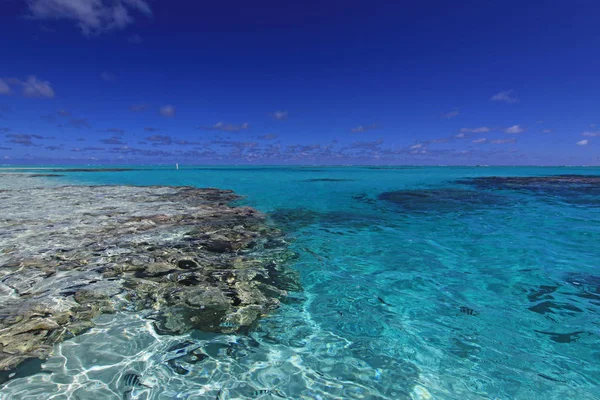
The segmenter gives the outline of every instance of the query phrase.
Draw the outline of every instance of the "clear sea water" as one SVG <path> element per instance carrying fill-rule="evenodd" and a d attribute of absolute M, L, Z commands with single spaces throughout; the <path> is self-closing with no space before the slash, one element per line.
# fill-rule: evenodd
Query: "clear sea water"
<path fill-rule="evenodd" d="M 1 399 L 271 399 L 600 399 L 600 192 L 564 189 L 538 190 L 463 185 L 454 181 L 475 176 L 540 176 L 560 174 L 600 175 L 600 168 L 310 167 L 184 167 L 180 169 L 147 167 L 137 171 L 65 173 L 63 177 L 46 178 L 61 184 L 187 185 L 233 189 L 245 198 L 239 202 L 268 213 L 288 234 L 298 258 L 291 267 L 300 273 L 303 292 L 294 294 L 277 312 L 262 321 L 250 336 L 218 335 L 194 332 L 184 337 L 158 336 L 140 315 L 123 313 L 100 317 L 94 330 L 57 346 L 54 356 L 42 365 L 25 367 L 1 389 Z M 181 376 L 168 360 L 176 357 L 173 345 L 180 343 L 188 349 L 201 347 L 210 357 L 196 364 L 182 362 L 189 373 Z M 134 370 L 146 385 L 125 394 L 121 376 Z M 378 195 L 391 191 L 411 191 L 395 197 Z"/>

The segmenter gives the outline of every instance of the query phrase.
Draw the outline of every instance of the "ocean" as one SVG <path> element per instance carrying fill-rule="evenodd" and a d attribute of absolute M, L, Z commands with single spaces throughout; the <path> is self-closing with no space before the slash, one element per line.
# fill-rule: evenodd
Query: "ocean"
<path fill-rule="evenodd" d="M 178 168 L 122 166 L 116 171 L 71 171 L 48 167 L 17 172 L 60 175 L 30 178 L 36 184 L 65 185 L 152 185 L 230 188 L 243 197 L 234 204 L 250 206 L 269 215 L 270 222 L 284 231 L 290 247 L 297 255 L 289 266 L 299 273 L 301 288 L 247 334 L 218 334 L 195 331 L 183 336 L 159 335 L 142 313 L 131 311 L 99 316 L 92 330 L 55 346 L 54 354 L 45 363 L 26 363 L 1 388 L 0 399 L 242 399 L 259 398 L 324 399 L 600 399 L 600 167 L 324 167 L 182 166 Z M 192 354 L 199 348 L 206 357 L 200 360 Z M 188 358 L 170 362 L 184 353 Z"/>

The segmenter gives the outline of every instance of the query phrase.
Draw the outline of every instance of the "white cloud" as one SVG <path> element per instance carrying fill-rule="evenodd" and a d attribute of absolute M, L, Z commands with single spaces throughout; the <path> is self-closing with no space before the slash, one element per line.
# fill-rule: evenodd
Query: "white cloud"
<path fill-rule="evenodd" d="M 279 120 L 283 120 L 287 119 L 288 115 L 288 111 L 276 111 L 270 114 L 275 119 Z"/>
<path fill-rule="evenodd" d="M 481 138 L 479 139 L 473 140 L 472 143 L 477 144 L 482 144 L 487 142 L 487 138 Z"/>
<path fill-rule="evenodd" d="M 101 74 L 101 78 L 106 81 L 112 81 L 116 80 L 116 79 L 115 75 L 106 71 L 103 71 Z"/>
<path fill-rule="evenodd" d="M 442 114 L 442 118 L 451 118 L 455 117 L 459 115 L 459 111 L 458 110 L 455 110 L 445 113 Z"/>
<path fill-rule="evenodd" d="M 462 138 L 463 136 L 464 138 L 464 134 L 473 133 L 487 133 L 491 131 L 491 128 L 484 126 L 476 128 L 462 128 L 460 129 L 460 133 L 463 134 Z"/>
<path fill-rule="evenodd" d="M 2 79 L 0 79 L 0 94 L 9 94 L 11 91 L 11 89 L 7 83 Z"/>
<path fill-rule="evenodd" d="M 582 133 L 582 136 L 593 137 L 595 137 L 600 136 L 600 131 L 586 131 Z"/>
<path fill-rule="evenodd" d="M 160 112 L 161 115 L 167 117 L 172 117 L 174 116 L 176 112 L 176 108 L 174 106 L 170 105 L 166 105 L 162 107 L 161 107 L 159 112 Z"/>
<path fill-rule="evenodd" d="M 54 97 L 55 93 L 49 81 L 38 80 L 36 76 L 29 76 L 25 82 L 17 78 L 10 78 L 5 81 L 11 85 L 22 86 L 22 94 L 27 97 L 43 97 L 50 98 Z"/>
<path fill-rule="evenodd" d="M 198 129 L 211 130 L 227 132 L 236 133 L 249 128 L 248 122 L 244 122 L 243 124 L 239 125 L 230 124 L 228 123 L 219 122 L 212 126 L 204 126 L 198 127 Z"/>
<path fill-rule="evenodd" d="M 515 103 L 519 101 L 515 94 L 514 96 L 514 92 L 513 90 L 509 90 L 507 91 L 503 91 L 496 94 L 492 96 L 490 100 L 495 101 L 502 101 L 508 103 Z"/>
<path fill-rule="evenodd" d="M 412 146 L 410 146 L 410 149 L 413 150 L 419 149 L 423 147 L 423 144 L 422 143 L 418 143 Z"/>
<path fill-rule="evenodd" d="M 524 132 L 526 130 L 519 125 L 513 125 L 505 130 L 505 133 L 510 134 L 519 134 Z"/>
<path fill-rule="evenodd" d="M 43 20 L 49 19 L 53 20 L 64 19 L 74 21 L 85 35 L 97 34 L 111 30 L 122 29 L 134 21 L 129 11 L 136 11 L 149 16 L 152 12 L 146 0 L 27 0 L 32 18 Z"/>
<path fill-rule="evenodd" d="M 588 145 L 589 141 L 590 140 L 585 139 L 587 140 L 583 140 L 576 142 L 577 145 L 582 146 Z"/>

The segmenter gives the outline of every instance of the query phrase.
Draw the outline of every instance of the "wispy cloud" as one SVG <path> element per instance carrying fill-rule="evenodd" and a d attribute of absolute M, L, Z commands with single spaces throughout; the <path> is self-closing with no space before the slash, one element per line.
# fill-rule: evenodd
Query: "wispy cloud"
<path fill-rule="evenodd" d="M 486 133 L 490 132 L 492 129 L 486 126 L 480 126 L 482 127 L 472 128 L 461 128 L 459 132 L 460 133 L 455 136 L 458 138 L 463 138 L 471 134 Z"/>
<path fill-rule="evenodd" d="M 0 94 L 9 94 L 11 93 L 11 89 L 9 85 L 2 79 L 0 79 Z"/>
<path fill-rule="evenodd" d="M 125 134 L 125 130 L 118 128 L 108 128 L 106 131 L 110 133 L 112 133 L 116 134 L 121 135 Z"/>
<path fill-rule="evenodd" d="M 600 131 L 586 131 L 582 133 L 582 136 L 592 137 L 596 137 L 600 136 Z"/>
<path fill-rule="evenodd" d="M 589 141 L 590 140 L 584 139 L 586 140 L 583 140 L 576 142 L 577 145 L 582 146 L 588 145 Z"/>
<path fill-rule="evenodd" d="M 272 113 L 270 113 L 270 115 L 271 117 L 277 120 L 286 120 L 288 117 L 288 111 L 276 111 Z"/>
<path fill-rule="evenodd" d="M 477 144 L 482 144 L 487 142 L 487 138 L 478 138 L 480 139 L 476 139 L 472 141 L 472 143 Z"/>
<path fill-rule="evenodd" d="M 130 111 L 135 112 L 139 112 L 146 111 L 149 107 L 149 105 L 147 104 L 142 103 L 140 104 L 135 104 L 131 106 L 130 107 Z"/>
<path fill-rule="evenodd" d="M 516 142 L 516 139 L 514 138 L 510 138 L 506 139 L 496 139 L 491 141 L 492 144 L 511 144 Z"/>
<path fill-rule="evenodd" d="M 259 136 L 258 135 L 258 139 L 265 140 L 273 140 L 278 138 L 278 135 L 276 134 L 267 134 Z"/>
<path fill-rule="evenodd" d="M 373 124 L 369 125 L 361 125 L 351 129 L 351 132 L 354 133 L 362 133 L 373 130 L 378 129 L 378 125 L 376 124 Z"/>
<path fill-rule="evenodd" d="M 219 122 L 212 126 L 199 127 L 199 129 L 207 130 L 212 131 L 219 131 L 235 133 L 249 128 L 249 124 L 246 122 L 240 125 L 231 124 Z"/>
<path fill-rule="evenodd" d="M 510 127 L 506 129 L 505 128 L 505 133 L 510 134 L 519 134 L 524 132 L 526 130 L 519 125 L 514 125 Z"/>
<path fill-rule="evenodd" d="M 153 135 L 145 138 L 154 146 L 167 145 L 171 145 L 173 144 L 185 146 L 190 145 L 198 145 L 202 143 L 198 142 L 185 140 L 181 140 L 175 139 L 170 136 L 166 135 Z"/>
<path fill-rule="evenodd" d="M 154 132 L 159 130 L 158 128 L 150 127 L 145 127 L 144 130 L 148 132 Z"/>
<path fill-rule="evenodd" d="M 22 94 L 27 97 L 48 98 L 53 98 L 55 94 L 54 90 L 51 85 L 48 81 L 39 80 L 35 75 L 31 75 L 24 81 L 17 78 L 9 78 L 3 81 L 4 83 L 12 85 L 19 86 L 22 88 Z M 10 86 L 9 89 L 10 92 Z"/>
<path fill-rule="evenodd" d="M 10 134 L 6 135 L 9 139 L 8 142 L 11 143 L 23 146 L 38 146 L 38 144 L 34 143 L 32 139 L 47 139 L 43 136 L 32 134 L 33 135 L 27 134 Z"/>
<path fill-rule="evenodd" d="M 69 121 L 69 124 L 74 127 L 79 129 L 80 128 L 91 128 L 91 126 L 87 120 L 86 118 L 74 118 Z"/>
<path fill-rule="evenodd" d="M 507 90 L 509 91 L 504 91 L 497 93 L 496 94 L 492 96 L 490 100 L 495 101 L 500 101 L 508 103 L 515 103 L 519 101 L 519 100 L 514 92 L 514 90 Z"/>
<path fill-rule="evenodd" d="M 120 137 L 116 136 L 112 136 L 112 137 L 105 139 L 100 140 L 101 143 L 112 145 L 123 145 L 125 144 Z"/>
<path fill-rule="evenodd" d="M 154 145 L 170 145 L 173 143 L 173 139 L 169 136 L 165 135 L 153 135 L 146 138 L 147 141 L 152 143 Z"/>
<path fill-rule="evenodd" d="M 132 11 L 144 14 L 148 16 L 153 15 L 147 0 L 31 0 L 27 0 L 29 6 L 30 16 L 35 19 L 44 20 L 56 20 L 61 19 L 74 21 L 85 35 L 94 35 L 113 30 L 122 29 L 133 22 Z"/>
<path fill-rule="evenodd" d="M 454 110 L 449 112 L 443 113 L 441 115 L 442 118 L 453 118 L 459 115 L 460 114 L 458 110 Z"/>
<path fill-rule="evenodd" d="M 552 133 L 552 129 L 544 129 L 543 128 L 542 133 L 544 133 L 549 134 L 547 133 Z"/>
<path fill-rule="evenodd" d="M 116 80 L 116 76 L 113 74 L 106 71 L 103 71 L 100 76 L 101 76 L 102 80 L 107 81 L 114 81 Z"/>
<path fill-rule="evenodd" d="M 176 112 L 176 107 L 175 107 L 171 105 L 166 105 L 162 107 L 161 107 L 159 111 L 162 116 L 167 117 L 174 117 Z"/>

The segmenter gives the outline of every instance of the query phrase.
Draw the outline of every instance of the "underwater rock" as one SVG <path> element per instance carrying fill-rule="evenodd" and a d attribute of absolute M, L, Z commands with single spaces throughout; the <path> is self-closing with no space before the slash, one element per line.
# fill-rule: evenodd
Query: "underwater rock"
<path fill-rule="evenodd" d="M 500 177 L 496 176 L 469 178 L 456 181 L 455 183 L 468 185 L 481 190 L 513 190 L 524 191 L 529 193 L 542 195 L 546 198 L 556 197 L 560 200 L 575 204 L 590 206 L 600 206 L 600 175 L 555 175 L 549 176 L 509 177 Z"/>
<path fill-rule="evenodd" d="M 346 182 L 355 181 L 355 179 L 351 179 L 333 178 L 315 178 L 313 179 L 309 179 L 301 180 L 301 182 Z"/>
<path fill-rule="evenodd" d="M 245 331 L 255 324 L 257 319 L 276 309 L 289 290 L 300 289 L 297 275 L 286 266 L 295 254 L 288 249 L 282 232 L 269 224 L 264 215 L 248 207 L 232 207 L 227 204 L 239 198 L 232 191 L 185 187 L 74 186 L 6 190 L 0 194 L 3 210 L 0 223 L 0 370 L 7 370 L 30 358 L 46 358 L 52 350 L 53 344 L 93 328 L 93 318 L 100 314 L 124 310 L 136 311 L 153 310 L 147 317 L 153 320 L 159 334 L 183 334 L 193 329 L 226 333 Z"/>
<path fill-rule="evenodd" d="M 393 191 L 381 193 L 377 198 L 381 200 L 399 207 L 404 211 L 418 213 L 437 213 L 470 211 L 487 207 L 497 207 L 508 203 L 503 197 L 496 195 L 480 191 L 449 188 L 429 189 L 412 189 Z"/>

